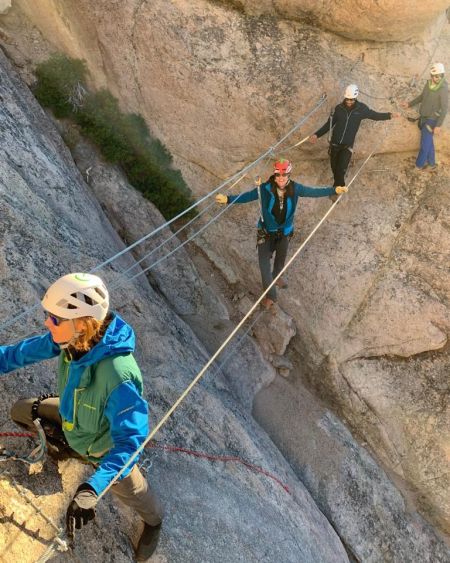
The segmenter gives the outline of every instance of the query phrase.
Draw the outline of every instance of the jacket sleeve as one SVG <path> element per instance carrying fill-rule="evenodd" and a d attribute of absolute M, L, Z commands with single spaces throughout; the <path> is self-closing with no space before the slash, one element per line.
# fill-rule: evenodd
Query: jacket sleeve
<path fill-rule="evenodd" d="M 369 108 L 368 107 L 364 115 L 364 119 L 368 119 L 378 121 L 386 120 L 390 120 L 392 118 L 392 114 L 389 112 L 377 112 Z"/>
<path fill-rule="evenodd" d="M 108 399 L 105 410 L 105 415 L 109 422 L 111 434 L 114 446 L 102 459 L 95 473 L 86 482 L 93 487 L 97 494 L 101 493 L 145 440 L 148 434 L 148 406 L 146 401 L 141 397 L 133 382 L 127 381 L 115 388 Z M 140 457 L 136 458 L 121 476 L 120 480 L 127 476 Z"/>
<path fill-rule="evenodd" d="M 421 102 L 422 102 L 425 90 L 427 88 L 427 84 L 426 84 L 423 89 L 421 93 L 415 98 L 409 102 L 408 103 L 408 107 L 412 107 L 416 105 Z"/>
<path fill-rule="evenodd" d="M 37 362 L 55 357 L 60 354 L 60 349 L 58 345 L 53 342 L 50 332 L 43 335 L 30 338 L 13 345 L 0 346 L 0 373 L 5 373 Z"/>
<path fill-rule="evenodd" d="M 299 197 L 323 197 L 333 195 L 336 193 L 335 188 L 331 187 L 311 187 L 305 186 L 301 184 L 295 184 L 296 195 Z"/>
<path fill-rule="evenodd" d="M 258 200 L 258 188 L 256 187 L 251 190 L 242 193 L 238 195 L 228 195 L 228 204 L 235 204 L 246 203 Z"/>
<path fill-rule="evenodd" d="M 329 131 L 330 127 L 330 119 L 328 118 L 327 120 L 315 133 L 319 138 Z M 333 114 L 332 121 L 332 126 L 333 128 L 336 122 L 336 109 L 335 109 Z"/>
<path fill-rule="evenodd" d="M 441 91 L 440 95 L 441 107 L 441 111 L 436 123 L 436 127 L 441 127 L 448 111 L 448 99 L 449 95 L 448 88 L 447 84 L 443 84 L 445 85 L 440 89 Z"/>

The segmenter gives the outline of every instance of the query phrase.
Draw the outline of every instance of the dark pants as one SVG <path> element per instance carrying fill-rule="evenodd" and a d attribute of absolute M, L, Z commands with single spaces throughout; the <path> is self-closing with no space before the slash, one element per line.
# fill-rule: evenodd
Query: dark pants
<path fill-rule="evenodd" d="M 135 465 L 129 474 L 121 480 L 116 482 L 111 488 L 111 492 L 126 505 L 136 510 L 143 521 L 152 526 L 158 525 L 162 520 L 163 512 L 160 504 L 137 465 Z M 35 432 L 35 427 L 32 420 L 31 408 L 36 398 L 22 399 L 14 404 L 11 410 L 11 416 L 14 422 Z M 61 418 L 59 412 L 59 398 L 56 397 L 43 400 L 38 407 L 38 414 L 44 427 L 46 422 L 55 425 L 61 430 Z M 77 458 L 83 457 L 75 453 Z"/>
<path fill-rule="evenodd" d="M 271 234 L 267 234 L 264 238 L 258 234 L 258 242 L 257 246 L 258 250 L 259 265 L 261 273 L 262 285 L 264 290 L 270 285 L 273 280 L 280 272 L 284 266 L 288 250 L 290 236 L 286 236 L 276 233 Z M 276 302 L 276 289 L 274 285 L 266 296 Z M 271 258 L 275 252 L 275 257 L 272 271 L 271 264 Z"/>
<path fill-rule="evenodd" d="M 333 145 L 333 143 L 330 147 L 330 161 L 331 167 L 334 177 L 334 187 L 339 186 L 345 186 L 345 175 L 351 159 L 352 153 L 352 149 L 346 145 Z"/>

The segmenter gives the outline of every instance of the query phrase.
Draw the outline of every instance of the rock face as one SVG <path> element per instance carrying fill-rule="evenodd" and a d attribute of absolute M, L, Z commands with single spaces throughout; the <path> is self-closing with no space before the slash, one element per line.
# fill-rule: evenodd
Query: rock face
<path fill-rule="evenodd" d="M 442 60 L 450 69 L 448 27 L 438 13 L 448 3 L 390 2 L 273 2 L 182 0 L 142 2 L 96 1 L 17 0 L 15 5 L 25 12 L 57 49 L 87 60 L 95 86 L 108 86 L 127 110 L 140 112 L 172 152 L 194 192 L 201 194 L 266 150 L 315 104 L 322 91 L 328 93 L 327 102 L 283 148 L 313 131 L 324 122 L 348 82 L 360 84 L 362 100 L 378 111 L 395 109 L 390 98 L 412 98 L 419 91 L 431 59 Z M 297 333 L 290 345 L 292 354 L 301 359 L 299 371 L 312 387 L 332 404 L 376 455 L 413 490 L 421 512 L 445 531 L 450 531 L 448 374 L 450 365 L 448 345 L 449 323 L 449 178 L 445 169 L 435 175 L 413 176 L 405 153 L 418 150 L 417 125 L 400 120 L 383 123 L 364 123 L 359 133 L 354 160 L 357 166 L 374 149 L 383 156 L 371 159 L 339 206 L 289 272 L 289 290 L 280 297 L 281 306 L 296 322 Z M 257 205 L 237 207 L 222 217 L 201 240 L 202 249 L 232 283 L 240 282 L 257 296 L 260 283 L 254 248 L 254 225 L 258 214 Z M 296 178 L 311 186 L 330 183 L 325 140 L 317 147 L 307 146 L 285 153 L 294 160 Z M 297 237 L 291 242 L 294 249 L 329 207 L 329 201 L 303 201 L 297 217 Z M 13 287 L 21 304 L 37 289 L 26 284 L 18 288 L 9 280 L 0 290 L 10 312 Z M 39 261 L 24 265 L 16 260 L 26 279 L 45 279 L 46 270 Z M 440 160 L 443 165 L 450 157 L 449 117 L 437 145 Z M 253 173 L 267 177 L 270 163 L 251 172 L 234 190 L 239 191 L 253 184 Z M 414 26 L 422 26 L 422 36 L 413 41 L 384 43 L 362 39 L 401 39 L 420 30 Z M 86 245 L 93 256 L 99 256 L 92 243 L 74 235 L 70 250 Z M 4 210 L 5 224 L 25 227 L 28 221 Z M 322 26 L 343 34 L 351 28 L 350 40 L 314 27 L 319 18 Z M 175 306 L 186 312 L 190 306 L 182 293 Z M 64 246 L 61 265 L 67 263 L 70 253 Z M 46 214 L 46 207 L 38 202 L 35 214 Z M 54 227 L 69 239 L 69 227 Z M 415 86 L 409 86 L 415 73 L 421 78 Z M 54 254 L 53 244 L 46 252 Z"/>
<path fill-rule="evenodd" d="M 69 0 L 16 0 L 14 5 L 24 11 L 56 49 L 86 60 L 95 86 L 109 88 L 121 101 L 125 109 L 142 113 L 157 136 L 167 144 L 193 190 L 198 193 L 211 188 L 211 184 L 237 170 L 268 148 L 316 103 L 322 93 L 328 93 L 328 101 L 299 134 L 303 136 L 325 121 L 332 107 L 340 100 L 347 83 L 358 82 L 363 93 L 360 98 L 376 109 L 387 111 L 395 109 L 390 98 L 412 98 L 419 86 L 411 89 L 409 85 L 413 75 L 428 73 L 430 54 L 436 48 L 435 57 L 445 59 L 449 44 L 443 37 L 437 45 L 435 31 L 426 28 L 432 17 L 440 30 L 445 19 L 443 13 L 446 2 L 435 1 L 432 8 L 419 2 L 395 2 L 395 18 L 390 8 L 394 2 L 352 2 L 278 2 L 275 10 L 272 2 L 253 2 L 248 8 L 262 6 L 258 12 L 272 10 L 262 15 L 244 14 L 230 6 L 244 6 L 243 2 L 222 3 L 205 0 L 134 2 L 80 0 L 75 3 Z M 356 16 L 355 10 L 379 17 L 377 25 L 409 32 L 416 25 L 427 31 L 424 38 L 417 42 L 387 43 L 360 40 L 349 41 L 308 24 L 286 19 L 302 10 L 313 9 L 323 22 L 322 10 L 337 25 L 337 20 L 352 22 L 352 29 L 365 19 Z M 380 151 L 393 152 L 416 149 L 415 125 L 397 121 L 389 124 L 387 136 Z M 301 154 L 291 153 L 292 158 L 302 163 L 305 155 L 326 157 L 324 147 L 321 153 L 314 149 Z M 447 123 L 444 133 L 442 147 L 450 146 Z M 410 23 L 401 26 L 396 17 L 403 13 Z M 380 125 L 365 124 L 364 128 L 379 132 Z M 284 149 L 297 139 L 284 143 Z M 265 176 L 266 171 L 254 171 Z"/>
<path fill-rule="evenodd" d="M 418 0 L 407 2 L 400 2 L 393 0 L 383 0 L 375 2 L 364 1 L 355 3 L 351 0 L 347 0 L 337 3 L 332 0 L 327 0 L 320 2 L 313 0 L 221 0 L 224 5 L 232 6 L 249 14 L 255 15 L 268 14 L 275 14 L 280 18 L 284 18 L 310 22 L 319 27 L 352 39 L 367 39 L 377 41 L 395 41 L 408 39 L 419 33 L 447 8 L 448 4 L 446 0 L 438 1 L 429 6 Z"/>
<path fill-rule="evenodd" d="M 398 562 L 418 560 L 429 563 L 450 561 L 450 550 L 415 510 L 411 494 L 404 499 L 385 472 L 355 440 L 335 416 L 321 406 L 296 378 L 288 383 L 276 380 L 264 390 L 275 378 L 273 370 L 262 360 L 261 353 L 251 339 L 240 337 L 219 360 L 225 374 L 228 386 L 243 405 L 250 410 L 256 393 L 254 415 L 273 440 L 282 450 L 295 472 L 306 485 L 323 512 L 333 525 L 354 560 L 375 563 L 381 559 Z M 194 330 L 210 354 L 214 353 L 234 327 L 221 303 L 204 298 L 211 290 L 203 287 L 195 269 L 183 249 L 151 271 L 151 284 L 179 309 L 178 292 L 166 292 L 165 287 L 172 273 L 172 284 L 177 286 L 189 313 L 183 316 Z M 158 224 L 158 215 L 153 206 L 127 185 L 120 172 L 103 163 L 86 143 L 80 142 L 73 150 L 78 167 L 82 170 L 89 169 L 89 183 L 117 230 L 128 240 L 140 239 L 150 224 Z M 278 307 L 275 315 L 270 311 L 256 316 L 253 332 L 264 354 L 281 375 L 288 375 L 294 367 L 284 353 L 295 331 L 290 317 Z M 251 307 L 247 297 L 243 313 Z M 192 287 L 190 306 L 187 290 Z"/>
<path fill-rule="evenodd" d="M 360 446 L 337 418 L 319 403 L 298 381 L 286 381 L 278 378 L 271 386 L 260 393 L 255 401 L 254 414 L 257 420 L 261 422 L 272 438 L 282 449 L 294 469 L 308 487 L 324 513 L 331 522 L 354 559 L 365 563 L 418 561 L 431 563 L 450 561 L 450 548 L 432 532 L 429 525 L 418 515 L 408 497 L 403 497 L 392 483 L 389 477 L 364 448 Z M 272 413 L 270 418 L 264 415 L 268 410 Z"/>
<path fill-rule="evenodd" d="M 137 260 L 122 275 L 129 278 L 138 275 L 144 268 L 152 286 L 164 299 L 168 305 L 189 324 L 210 355 L 214 353 L 235 327 L 230 320 L 228 311 L 217 292 L 205 283 L 189 257 L 183 242 L 172 235 L 170 229 L 165 229 L 140 244 L 132 251 Z M 156 208 L 128 183 L 120 170 L 105 163 L 90 144 L 80 139 L 72 150 L 77 167 L 83 171 L 93 192 L 122 239 L 130 243 L 139 240 L 164 222 L 163 217 Z M 213 373 L 219 368 L 226 376 L 229 388 L 233 391 L 236 399 L 250 411 L 255 394 L 274 379 L 275 373 L 264 359 L 258 346 L 243 334 L 239 334 L 219 358 Z M 63 135 L 67 134 L 63 127 Z"/>
<path fill-rule="evenodd" d="M 448 446 L 450 442 L 449 377 L 450 359 L 448 347 L 449 321 L 449 275 L 450 241 L 448 228 L 450 195 L 448 188 L 450 178 L 445 171 L 417 178 L 411 172 L 412 161 L 392 156 L 373 159 L 361 173 L 347 198 L 341 202 L 289 271 L 289 292 L 280 292 L 279 305 L 296 320 L 297 332 L 290 345 L 291 350 L 300 357 L 301 372 L 321 397 L 328 399 L 387 466 L 416 491 L 415 496 L 421 510 L 444 530 L 449 532 L 450 508 L 448 464 Z M 251 238 L 238 246 L 243 266 L 238 267 L 231 248 L 230 255 L 236 278 L 248 280 L 249 288 L 257 295 L 259 286 L 254 243 Z M 248 205 L 250 209 L 236 208 L 209 232 L 210 257 L 220 248 L 219 242 L 234 222 L 248 226 L 258 213 L 257 206 Z M 329 201 L 303 201 L 296 224 L 299 234 L 293 245 L 294 249 L 328 209 Z M 320 185 L 330 175 L 324 165 Z"/>
<path fill-rule="evenodd" d="M 149 477 L 166 507 L 164 533 L 158 553 L 160 561 L 314 561 L 345 562 L 348 558 L 339 538 L 275 447 L 244 409 L 233 399 L 223 374 L 217 373 L 198 386 L 159 435 L 160 441 L 211 453 L 231 453 L 265 467 L 290 486 L 289 494 L 276 482 L 237 464 L 216 463 L 179 454 L 147 453 L 144 457 L 151 462 Z M 1 317 L 6 320 L 37 301 L 47 284 L 69 270 L 87 270 L 120 250 L 123 245 L 82 179 L 56 131 L 24 85 L 12 75 L 8 63 L 0 54 L 0 94 L 2 101 L 0 112 L 3 142 L 0 148 L 1 234 Z M 131 256 L 125 255 L 100 273 L 109 284 L 121 281 L 113 293 L 113 307 L 133 325 L 138 337 L 137 358 L 143 372 L 153 422 L 160 419 L 205 362 L 208 355 L 188 326 L 172 311 L 142 276 L 132 283 L 124 284 L 121 272 L 135 263 Z M 72 460 L 57 469 L 50 463 L 40 474 L 28 475 L 19 462 L 9 462 L 0 482 L 0 505 L 3 516 L 0 540 L 7 561 L 35 561 L 45 550 L 55 532 L 24 501 L 12 484 L 14 478 L 20 490 L 58 523 L 76 487 L 83 478 L 84 467 Z M 92 560 L 94 554 L 101 560 L 130 561 L 133 555 L 125 534 L 136 540 L 140 530 L 136 517 L 126 511 L 118 513 L 106 498 L 99 505 L 97 524 L 88 526 L 77 538 L 75 556 L 84 561 Z M 3 377 L 0 404 L 3 427 L 8 426 L 9 406 L 19 396 L 32 396 L 54 389 L 54 362 L 46 362 Z M 2 342 L 12 342 L 34 331 L 42 331 L 42 315 L 37 313 L 18 320 L 8 328 L 2 323 Z M 66 561 L 66 553 L 56 559 Z"/>
<path fill-rule="evenodd" d="M 0 0 L 0 15 L 2 15 L 7 14 L 9 10 L 11 7 L 11 0 Z"/>

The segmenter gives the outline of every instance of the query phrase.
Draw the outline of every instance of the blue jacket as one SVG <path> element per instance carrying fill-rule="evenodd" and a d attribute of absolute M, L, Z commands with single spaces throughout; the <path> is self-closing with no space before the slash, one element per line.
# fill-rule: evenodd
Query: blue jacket
<path fill-rule="evenodd" d="M 66 362 L 65 355 L 53 341 L 49 332 L 44 335 L 27 339 L 14 345 L 0 347 L 0 373 L 5 373 L 36 362 L 61 355 L 59 366 L 68 365 L 65 385 L 60 396 L 60 414 L 65 424 L 74 421 L 74 398 L 78 389 L 89 384 L 89 380 L 100 362 L 108 358 L 131 355 L 135 347 L 135 336 L 132 328 L 118 315 L 114 315 L 101 341 L 77 361 Z M 148 435 L 148 403 L 143 399 L 139 372 L 138 377 L 121 382 L 107 397 L 103 413 L 104 422 L 108 427 L 113 445 L 106 455 L 95 460 L 100 464 L 96 471 L 87 482 L 99 493 L 105 488 Z M 135 462 L 134 461 L 121 477 L 128 475 Z M 70 433 L 64 431 L 70 444 Z"/>
<path fill-rule="evenodd" d="M 308 187 L 298 183 L 290 181 L 287 187 L 286 208 L 286 217 L 284 223 L 278 224 L 272 212 L 276 200 L 275 195 L 276 187 L 269 181 L 260 185 L 262 220 L 259 217 L 258 228 L 262 228 L 269 232 L 273 232 L 282 231 L 285 236 L 291 234 L 294 229 L 294 219 L 297 203 L 299 197 L 323 197 L 335 194 L 335 189 L 331 187 L 317 188 Z M 229 194 L 228 199 L 228 204 L 246 203 L 258 200 L 258 188 L 256 188 L 235 196 Z"/>

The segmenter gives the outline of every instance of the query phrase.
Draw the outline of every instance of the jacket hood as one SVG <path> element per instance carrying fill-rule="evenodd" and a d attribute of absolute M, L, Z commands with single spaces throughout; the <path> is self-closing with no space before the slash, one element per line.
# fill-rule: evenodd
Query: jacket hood
<path fill-rule="evenodd" d="M 112 314 L 112 318 L 101 341 L 96 344 L 93 348 L 78 360 L 70 361 L 69 376 L 63 394 L 60 398 L 60 405 L 59 409 L 61 414 L 66 421 L 73 422 L 74 401 L 73 397 L 75 389 L 89 385 L 93 372 L 89 367 L 97 364 L 102 360 L 108 357 L 134 352 L 135 346 L 135 335 L 133 330 L 118 314 Z"/>
<path fill-rule="evenodd" d="M 112 318 L 101 341 L 98 343 L 78 360 L 73 362 L 74 365 L 86 367 L 93 364 L 97 363 L 103 359 L 110 356 L 133 352 L 135 348 L 135 335 L 132 327 L 125 322 L 118 314 L 113 313 Z"/>

